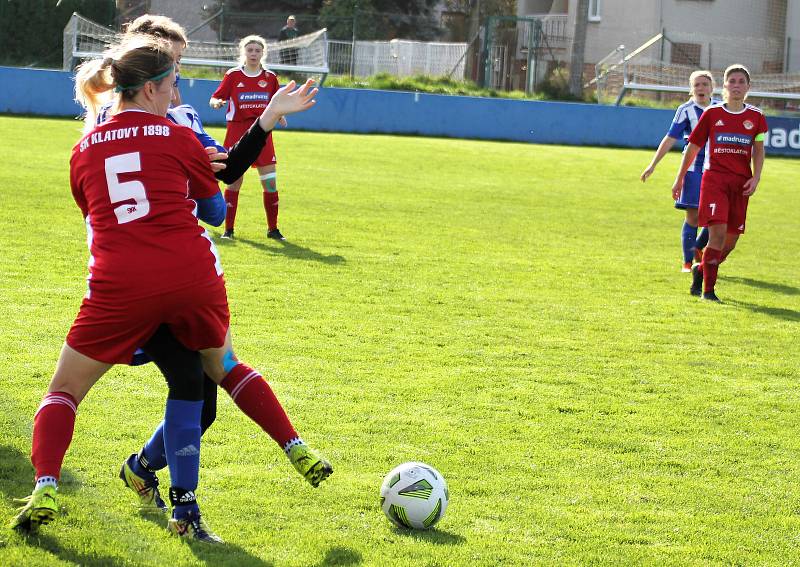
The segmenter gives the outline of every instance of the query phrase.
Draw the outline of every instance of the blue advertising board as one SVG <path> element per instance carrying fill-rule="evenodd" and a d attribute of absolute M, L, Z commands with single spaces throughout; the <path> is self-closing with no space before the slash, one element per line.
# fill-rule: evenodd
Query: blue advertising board
<path fill-rule="evenodd" d="M 497 99 L 358 89 L 323 88 L 317 97 L 317 105 L 312 111 L 289 117 L 290 128 L 296 130 L 419 135 L 553 144 L 655 148 L 668 129 L 673 113 L 669 110 L 594 105 L 590 104 Z M 0 67 L 0 84 L 7 86 L 0 93 L 0 112 L 7 113 L 58 116 L 79 116 L 80 108 L 74 100 L 74 83 L 70 72 Z M 769 155 L 800 156 L 800 118 L 768 117 L 770 129 L 766 144 Z M 224 125 L 224 110 L 211 110 L 207 102 L 219 82 L 208 80 L 182 79 L 181 92 L 184 102 L 193 105 L 206 125 Z"/>

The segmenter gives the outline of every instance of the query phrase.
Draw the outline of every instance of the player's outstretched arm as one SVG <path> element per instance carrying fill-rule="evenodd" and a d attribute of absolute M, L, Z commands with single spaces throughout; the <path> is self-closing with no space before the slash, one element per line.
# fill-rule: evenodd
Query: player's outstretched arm
<path fill-rule="evenodd" d="M 683 156 L 680 168 L 672 189 L 672 197 L 677 200 L 680 196 L 683 189 L 684 177 L 689 168 L 695 159 L 701 147 L 690 142 L 687 146 Z"/>
<path fill-rule="evenodd" d="M 275 93 L 267 107 L 259 118 L 259 123 L 263 130 L 267 131 L 272 130 L 281 118 L 286 115 L 305 111 L 312 107 L 315 103 L 314 97 L 318 92 L 318 88 L 312 88 L 314 81 L 310 78 L 300 88 L 295 89 L 296 84 L 295 81 L 291 81 Z"/>
<path fill-rule="evenodd" d="M 640 176 L 641 181 L 645 182 L 649 176 L 653 173 L 657 165 L 661 160 L 673 147 L 677 140 L 676 138 L 666 135 L 659 144 L 657 151 L 650 163 Z"/>

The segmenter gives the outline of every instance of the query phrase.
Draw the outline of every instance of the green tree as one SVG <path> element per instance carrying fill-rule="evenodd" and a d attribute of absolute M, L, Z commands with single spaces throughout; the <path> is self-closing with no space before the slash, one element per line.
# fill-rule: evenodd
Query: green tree
<path fill-rule="evenodd" d="M 4 65 L 61 68 L 63 60 L 63 30 L 74 11 L 90 19 L 104 25 L 113 25 L 116 13 L 114 0 L 63 0 L 59 3 L 54 0 L 2 0 L 0 4 L 0 64 Z"/>

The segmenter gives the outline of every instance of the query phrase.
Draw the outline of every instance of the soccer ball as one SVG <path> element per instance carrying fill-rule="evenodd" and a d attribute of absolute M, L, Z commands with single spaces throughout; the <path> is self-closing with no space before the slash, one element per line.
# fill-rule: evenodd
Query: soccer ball
<path fill-rule="evenodd" d="M 398 527 L 424 530 L 430 528 L 438 522 L 444 514 L 448 504 L 449 494 L 446 482 L 440 473 L 429 465 L 418 462 L 407 462 L 396 467 L 386 475 L 380 490 L 381 506 L 388 519 Z"/>

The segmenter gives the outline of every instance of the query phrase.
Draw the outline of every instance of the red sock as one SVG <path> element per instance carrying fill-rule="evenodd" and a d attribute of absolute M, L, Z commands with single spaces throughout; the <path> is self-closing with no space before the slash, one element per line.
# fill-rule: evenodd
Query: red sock
<path fill-rule="evenodd" d="M 226 203 L 226 214 L 225 227 L 226 231 L 234 229 L 235 218 L 238 205 L 239 191 L 234 191 L 226 189 L 224 195 Z"/>
<path fill-rule="evenodd" d="M 272 230 L 277 228 L 279 198 L 277 190 L 273 192 L 267 191 L 263 191 L 263 200 L 265 213 L 267 218 L 268 230 Z"/>
<path fill-rule="evenodd" d="M 53 392 L 45 395 L 34 418 L 33 439 L 32 445 L 31 460 L 36 472 L 36 479 L 45 476 L 52 476 L 59 480 L 64 456 L 70 444 L 73 435 L 77 403 L 71 395 L 63 392 Z"/>
<path fill-rule="evenodd" d="M 238 407 L 276 441 L 282 448 L 290 441 L 298 436 L 283 408 L 270 387 L 258 372 L 243 363 L 238 363 L 225 377 L 221 385 L 229 394 Z"/>
<path fill-rule="evenodd" d="M 707 246 L 704 251 L 702 264 L 703 268 L 703 272 L 704 292 L 708 293 L 714 291 L 715 284 L 717 279 L 719 265 L 721 261 L 721 250 L 711 248 Z"/>

